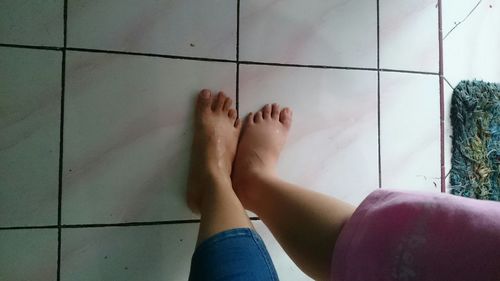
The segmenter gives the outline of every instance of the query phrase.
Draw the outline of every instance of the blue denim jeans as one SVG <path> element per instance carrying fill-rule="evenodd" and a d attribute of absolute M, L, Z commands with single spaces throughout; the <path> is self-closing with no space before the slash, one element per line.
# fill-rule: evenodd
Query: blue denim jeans
<path fill-rule="evenodd" d="M 239 280 L 243 281 L 250 280 L 255 281 L 266 280 L 279 280 L 274 266 L 267 250 L 261 238 L 255 231 L 248 228 L 235 228 L 214 235 L 201 243 L 196 249 L 192 257 L 189 281 L 207 280 L 214 281 Z"/>

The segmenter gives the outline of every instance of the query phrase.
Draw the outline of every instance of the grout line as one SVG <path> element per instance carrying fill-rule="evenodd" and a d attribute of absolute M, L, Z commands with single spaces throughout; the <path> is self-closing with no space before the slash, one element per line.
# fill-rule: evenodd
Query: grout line
<path fill-rule="evenodd" d="M 61 226 L 64 228 L 89 228 L 110 227 L 124 227 L 137 226 L 160 225 L 181 224 L 194 223 L 198 223 L 201 221 L 198 219 L 189 219 L 187 220 L 183 220 L 161 221 L 139 222 L 112 223 L 106 224 L 66 224 Z"/>
<path fill-rule="evenodd" d="M 47 46 L 36 46 L 28 45 L 10 44 L 0 43 L 0 47 L 20 48 L 30 49 L 49 50 L 60 51 L 64 49 L 63 47 Z"/>
<path fill-rule="evenodd" d="M 377 70 L 378 68 L 377 75 L 377 113 L 378 147 L 378 184 L 379 189 L 382 188 L 382 177 L 381 154 L 381 135 L 380 137 L 381 129 L 381 124 L 380 119 L 381 121 L 380 114 L 381 116 L 380 107 L 380 39 L 379 41 L 380 35 L 380 26 L 379 17 L 380 13 L 379 4 L 379 0 L 377 0 L 377 12 L 376 10 L 377 18 Z"/>
<path fill-rule="evenodd" d="M 236 26 L 237 30 L 236 31 L 236 60 L 238 63 L 239 59 L 239 45 L 240 37 L 239 35 L 240 31 L 239 27 L 240 23 L 240 0 L 237 0 L 237 17 Z"/>
<path fill-rule="evenodd" d="M 236 38 L 236 89 L 235 87 L 236 95 L 236 109 L 238 118 L 240 117 L 239 102 L 239 68 L 240 64 L 239 59 L 239 44 L 240 30 L 239 26 L 240 24 L 240 0 L 237 0 L 237 22 L 236 27 L 237 25 Z"/>
<path fill-rule="evenodd" d="M 439 75 L 439 73 L 437 72 L 430 72 L 420 71 L 404 70 L 388 69 L 384 69 L 380 68 L 379 71 L 386 72 L 391 72 L 406 73 L 413 74 L 430 75 Z"/>
<path fill-rule="evenodd" d="M 57 258 L 57 281 L 60 281 L 61 277 L 61 244 L 62 235 L 61 237 L 62 203 L 62 180 L 63 172 L 64 134 L 64 114 L 65 92 L 65 73 L 67 38 L 67 15 L 68 1 L 64 0 L 64 6 L 63 37 L 63 44 L 62 55 L 61 78 L 61 94 L 60 117 L 60 139 L 59 162 L 59 171 L 58 194 L 58 235 Z"/>
<path fill-rule="evenodd" d="M 20 226 L 4 227 L 0 227 L 0 231 L 5 230 L 14 230 L 31 229 L 50 229 L 57 228 L 60 226 L 56 225 L 43 225 L 39 226 Z"/>
<path fill-rule="evenodd" d="M 155 57 L 186 60 L 201 61 L 224 62 L 233 63 L 237 62 L 235 60 L 225 59 L 208 58 L 202 57 L 195 57 L 185 56 L 171 55 L 151 53 L 130 52 L 128 51 L 106 50 L 96 49 L 85 48 L 67 47 L 66 50 L 71 51 L 102 53 L 114 54 L 131 55 L 138 56 Z"/>
<path fill-rule="evenodd" d="M 5 230 L 30 229 L 51 229 L 56 228 L 60 229 L 79 228 L 92 228 L 115 227 L 127 227 L 140 226 L 163 225 L 182 224 L 195 223 L 199 223 L 201 219 L 189 219 L 187 220 L 181 220 L 159 221 L 154 221 L 132 222 L 119 223 L 87 224 L 69 224 L 53 225 L 31 226 L 22 226 L 4 227 L 0 227 L 0 231 Z M 253 221 L 260 221 L 260 217 L 250 217 L 249 219 Z"/>
<path fill-rule="evenodd" d="M 65 67 L 66 53 L 63 49 L 62 54 L 62 60 L 61 89 L 60 122 L 60 141 L 59 146 L 60 144 L 59 151 L 59 171 L 58 194 L 58 248 L 57 271 L 57 280 L 60 280 L 60 264 L 61 242 L 61 219 L 62 213 L 61 215 L 62 201 L 62 185 L 63 163 L 63 139 L 64 131 L 63 133 L 64 123 L 64 103 L 65 81 Z"/>
<path fill-rule="evenodd" d="M 440 165 L 441 187 L 441 192 L 445 193 L 446 182 L 445 167 L 445 155 L 444 138 L 445 134 L 444 107 L 444 78 L 443 47 L 443 43 L 442 18 L 442 0 L 438 0 L 438 29 L 439 51 L 439 81 L 440 103 Z"/>
<path fill-rule="evenodd" d="M 161 221 L 139 222 L 116 223 L 104 224 L 68 224 L 62 225 L 62 228 L 91 228 L 114 227 L 123 227 L 140 226 L 163 225 L 179 224 L 200 223 L 200 219 L 189 219 L 187 220 L 181 220 Z M 251 217 L 250 220 L 260 220 L 260 218 L 256 217 Z"/>
<path fill-rule="evenodd" d="M 352 70 L 360 70 L 375 71 L 379 70 L 377 68 L 373 68 L 351 67 L 334 66 L 326 65 L 304 64 L 277 63 L 269 62 L 247 61 L 239 61 L 240 64 L 251 65 L 261 65 L 272 66 L 291 67 L 308 68 L 327 69 L 331 69 Z"/>

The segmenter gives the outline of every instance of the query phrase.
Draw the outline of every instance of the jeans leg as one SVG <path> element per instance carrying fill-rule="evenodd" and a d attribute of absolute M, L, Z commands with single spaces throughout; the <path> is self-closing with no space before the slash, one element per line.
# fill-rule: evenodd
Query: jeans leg
<path fill-rule="evenodd" d="M 242 280 L 240 281 L 252 280 L 256 281 L 279 280 L 274 266 L 267 250 L 261 238 L 255 231 L 248 228 L 236 228 L 219 233 L 202 242 L 196 249 L 192 258 L 190 275 L 189 280 L 194 281 L 207 280 L 216 281 Z"/>

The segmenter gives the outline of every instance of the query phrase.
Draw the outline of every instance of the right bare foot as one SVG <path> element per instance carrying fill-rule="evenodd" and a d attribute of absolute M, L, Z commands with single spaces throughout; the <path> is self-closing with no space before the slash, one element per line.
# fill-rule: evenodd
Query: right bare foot
<path fill-rule="evenodd" d="M 292 111 L 288 108 L 280 109 L 278 104 L 268 104 L 255 114 L 251 113 L 246 118 L 237 150 L 232 176 L 233 186 L 237 195 L 245 207 L 248 207 L 249 201 L 255 199 L 255 193 L 252 189 L 252 181 L 258 178 L 265 177 L 276 177 L 276 166 L 281 151 L 286 141 L 288 133 L 291 126 L 292 116 Z"/>
<path fill-rule="evenodd" d="M 189 177 L 188 179 L 187 202 L 190 209 L 195 213 L 199 213 L 204 193 L 214 191 L 209 188 L 213 185 L 214 180 L 228 182 L 227 186 L 231 186 L 230 178 L 233 160 L 236 152 L 237 144 L 241 126 L 235 109 L 231 108 L 232 100 L 226 96 L 221 92 L 216 96 L 212 96 L 210 91 L 206 90 L 202 90 L 198 97 L 196 105 L 195 126 L 195 133 L 193 139 Z M 218 184 L 216 186 L 226 186 Z"/>

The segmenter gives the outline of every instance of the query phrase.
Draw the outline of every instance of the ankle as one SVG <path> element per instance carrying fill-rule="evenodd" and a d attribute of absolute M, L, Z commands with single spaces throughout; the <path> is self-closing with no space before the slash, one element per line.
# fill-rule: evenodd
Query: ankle
<path fill-rule="evenodd" d="M 236 194 L 245 208 L 246 209 L 256 213 L 259 202 L 261 202 L 263 197 L 266 193 L 266 189 L 270 181 L 277 179 L 277 176 L 274 171 L 265 170 L 265 171 L 260 170 L 256 170 L 248 169 L 245 173 L 233 178 L 232 184 Z"/>
<path fill-rule="evenodd" d="M 195 187 L 191 190 L 195 190 L 198 193 L 200 198 L 203 198 L 206 192 L 214 192 L 220 189 L 224 190 L 232 188 L 231 180 L 230 176 L 225 169 L 212 168 L 208 167 L 199 171 L 195 174 L 190 174 L 188 180 L 188 186 Z"/>

